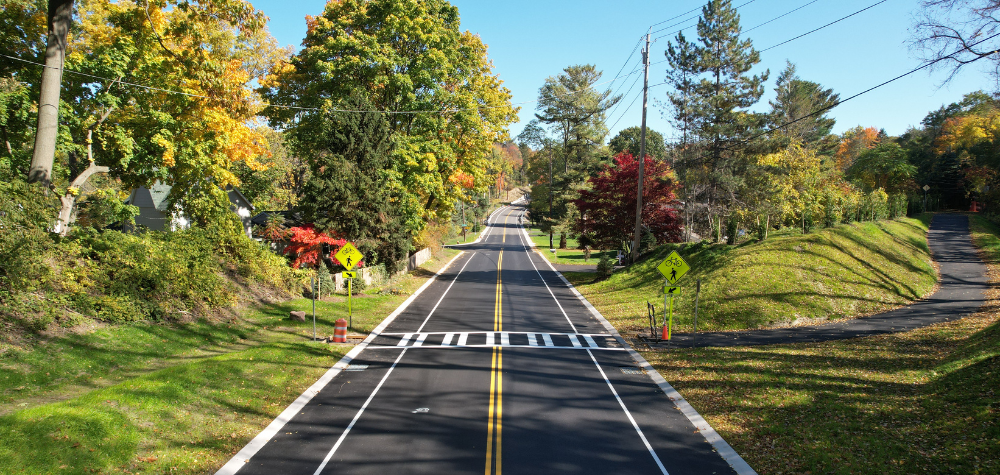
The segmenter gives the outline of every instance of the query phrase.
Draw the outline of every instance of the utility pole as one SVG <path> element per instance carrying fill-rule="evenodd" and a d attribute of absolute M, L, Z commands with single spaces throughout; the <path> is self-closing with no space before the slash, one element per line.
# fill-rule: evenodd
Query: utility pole
<path fill-rule="evenodd" d="M 644 78 L 641 129 L 640 153 L 639 160 L 637 190 L 637 199 L 635 223 L 635 231 L 633 243 L 631 251 L 631 262 L 636 262 L 639 257 L 639 249 L 641 234 L 641 222 L 642 200 L 644 176 L 644 162 L 646 146 L 646 122 L 648 98 L 648 88 L 650 40 L 650 34 L 647 32 L 645 48 L 642 53 L 642 57 L 644 69 Z"/>
<path fill-rule="evenodd" d="M 551 227 L 552 223 L 553 214 L 552 210 L 553 204 L 553 195 L 552 164 L 552 154 L 551 147 L 548 154 L 549 160 L 549 188 L 548 192 L 549 198 L 549 210 L 548 214 L 550 231 L 549 229 L 550 250 L 554 248 L 553 243 L 553 235 Z"/>

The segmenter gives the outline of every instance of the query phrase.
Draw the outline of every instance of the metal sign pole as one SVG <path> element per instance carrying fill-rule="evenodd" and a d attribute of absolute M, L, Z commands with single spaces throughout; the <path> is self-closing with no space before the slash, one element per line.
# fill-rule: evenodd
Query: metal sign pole
<path fill-rule="evenodd" d="M 694 333 L 697 333 L 698 309 L 698 304 L 700 293 L 700 279 L 698 279 L 696 285 L 696 297 L 695 301 L 694 322 Z"/>
<path fill-rule="evenodd" d="M 348 279 L 348 294 L 349 316 L 349 327 L 353 328 L 353 322 L 352 324 L 353 319 L 352 302 L 352 283 L 353 279 Z"/>
<path fill-rule="evenodd" d="M 313 341 L 317 340 L 316 339 L 316 302 L 316 279 L 311 277 L 312 293 L 312 306 L 313 326 L 314 334 Z"/>
<path fill-rule="evenodd" d="M 663 325 L 666 326 L 668 317 L 667 313 L 668 311 L 668 303 L 667 301 L 669 297 L 665 291 L 664 294 L 663 311 L 664 309 Z M 668 283 L 668 282 L 665 278 L 664 283 L 664 291 Z M 671 307 L 672 309 L 672 304 Z"/>

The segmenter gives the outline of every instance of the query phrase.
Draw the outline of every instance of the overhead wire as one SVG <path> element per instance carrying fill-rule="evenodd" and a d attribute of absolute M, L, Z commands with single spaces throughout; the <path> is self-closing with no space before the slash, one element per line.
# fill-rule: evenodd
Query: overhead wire
<path fill-rule="evenodd" d="M 887 2 L 889 0 L 880 0 L 880 1 L 831 22 L 795 37 L 763 49 L 758 52 L 764 52 L 798 39 L 818 31 L 851 17 L 861 13 L 883 3 Z"/>

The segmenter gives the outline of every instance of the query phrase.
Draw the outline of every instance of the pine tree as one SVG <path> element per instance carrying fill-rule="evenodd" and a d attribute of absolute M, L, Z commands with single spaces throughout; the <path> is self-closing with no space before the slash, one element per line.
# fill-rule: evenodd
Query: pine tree
<path fill-rule="evenodd" d="M 748 111 L 762 97 L 769 70 L 755 76 L 748 73 L 761 60 L 750 39 L 741 39 L 740 18 L 729 0 L 710 0 L 703 8 L 697 25 L 698 41 L 690 44 L 680 33 L 676 39 L 677 46 L 671 44 L 666 53 L 672 67 L 667 79 L 678 91 L 669 97 L 675 111 L 674 120 L 685 132 L 685 141 L 696 142 L 699 152 L 688 151 L 679 164 L 689 199 L 698 199 L 706 204 L 710 220 L 717 228 L 722 215 L 738 200 L 738 192 L 746 172 L 748 151 L 755 145 L 748 140 L 765 125 L 766 116 Z"/>
<path fill-rule="evenodd" d="M 836 121 L 826 116 L 826 112 L 816 114 L 819 110 L 836 105 L 839 101 L 839 96 L 830 89 L 824 89 L 817 83 L 800 79 L 796 74 L 795 64 L 786 61 L 786 68 L 778 77 L 775 88 L 776 96 L 775 100 L 769 102 L 772 109 L 773 126 L 783 126 L 783 134 L 788 138 L 798 140 L 807 146 L 816 147 L 829 135 Z"/>
<path fill-rule="evenodd" d="M 402 191 L 386 185 L 385 173 L 392 173 L 391 162 L 393 143 L 390 126 L 382 114 L 377 112 L 324 112 L 306 115 L 299 126 L 292 130 L 294 150 L 309 162 L 312 175 L 304 187 L 300 208 L 306 221 L 314 223 L 318 230 L 354 242 L 370 262 L 385 264 L 389 266 L 407 256 L 415 226 L 403 220 L 409 213 L 400 211 Z M 352 111 L 371 111 L 372 104 L 355 94 L 344 104 L 338 105 L 338 109 Z"/>

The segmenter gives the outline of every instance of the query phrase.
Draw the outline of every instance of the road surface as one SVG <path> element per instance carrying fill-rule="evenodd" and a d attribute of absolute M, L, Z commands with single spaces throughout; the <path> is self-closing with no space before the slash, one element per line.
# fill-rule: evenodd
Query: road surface
<path fill-rule="evenodd" d="M 730 463 L 742 468 L 740 473 L 753 473 L 720 439 L 711 444 L 691 420 L 701 420 L 685 402 L 679 408 L 633 358 L 621 339 L 615 337 L 531 247 L 519 223 L 524 208 L 508 207 L 495 214 L 481 242 L 470 246 L 359 353 L 345 370 L 336 374 L 301 406 L 293 405 L 284 426 L 276 422 L 219 472 L 242 474 L 404 474 L 417 473 L 554 474 L 736 474 Z M 728 461 L 715 450 L 728 454 Z"/>

